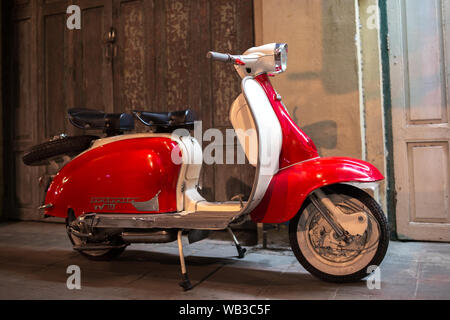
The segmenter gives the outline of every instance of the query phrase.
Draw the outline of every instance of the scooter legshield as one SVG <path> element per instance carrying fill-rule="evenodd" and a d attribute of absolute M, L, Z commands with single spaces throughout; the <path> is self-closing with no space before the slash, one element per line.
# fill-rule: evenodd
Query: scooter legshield
<path fill-rule="evenodd" d="M 69 208 L 73 209 L 76 216 L 86 213 L 94 212 L 99 213 L 152 213 L 177 212 L 176 190 L 181 164 L 175 164 L 171 157 L 173 149 L 179 149 L 177 143 L 169 138 L 158 137 L 124 139 L 105 144 L 89 150 L 75 158 L 61 169 L 52 182 L 47 192 L 45 204 L 52 204 L 51 208 L 46 209 L 46 214 L 59 217 L 66 217 Z"/>
<path fill-rule="evenodd" d="M 339 183 L 350 182 L 368 183 L 383 180 L 383 176 L 376 167 L 364 161 L 349 158 L 335 157 L 321 158 L 314 159 L 297 164 L 281 170 L 273 177 L 265 194 L 263 199 L 257 207 L 252 211 L 251 216 L 252 220 L 256 222 L 267 223 L 283 223 L 292 219 L 297 213 L 310 193 L 318 188 Z"/>

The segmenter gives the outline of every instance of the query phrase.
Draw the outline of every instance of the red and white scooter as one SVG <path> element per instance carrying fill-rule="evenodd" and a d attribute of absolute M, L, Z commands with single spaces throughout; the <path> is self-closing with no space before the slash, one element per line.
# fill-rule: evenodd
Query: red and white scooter
<path fill-rule="evenodd" d="M 238 196 L 227 202 L 208 202 L 197 192 L 202 160 L 202 151 L 199 142 L 189 134 L 195 120 L 190 110 L 167 113 L 136 111 L 131 114 L 110 114 L 88 109 L 73 109 L 69 111 L 69 120 L 76 126 L 85 129 L 104 129 L 108 136 L 104 138 L 89 136 L 71 137 L 63 136 L 35 147 L 24 156 L 24 163 L 32 165 L 53 163 L 64 155 L 78 154 L 63 166 L 51 180 L 42 209 L 46 215 L 66 218 L 68 234 L 75 250 L 92 259 L 110 258 L 119 254 L 131 243 L 158 243 L 178 241 L 183 281 L 179 284 L 186 290 L 191 289 L 183 257 L 182 234 L 187 234 L 191 243 L 205 238 L 210 230 L 228 230 L 231 234 L 241 258 L 246 250 L 239 245 L 230 228 L 249 219 L 262 223 L 289 223 L 289 233 L 292 249 L 300 263 L 312 274 L 327 281 L 340 282 L 355 281 L 367 276 L 367 267 L 381 264 L 388 246 L 388 227 L 384 214 L 376 201 L 357 186 L 381 181 L 384 177 L 375 167 L 364 161 L 341 157 L 321 158 L 313 142 L 292 120 L 279 95 L 272 86 L 268 76 L 284 72 L 287 65 L 287 45 L 275 43 L 249 49 L 242 56 L 209 52 L 207 57 L 215 61 L 234 64 L 237 71 L 242 78 L 242 92 L 233 103 L 230 110 L 230 119 L 249 162 L 257 168 L 251 193 L 247 201 Z M 122 132 L 134 129 L 134 118 L 155 129 L 154 133 L 126 134 Z"/>

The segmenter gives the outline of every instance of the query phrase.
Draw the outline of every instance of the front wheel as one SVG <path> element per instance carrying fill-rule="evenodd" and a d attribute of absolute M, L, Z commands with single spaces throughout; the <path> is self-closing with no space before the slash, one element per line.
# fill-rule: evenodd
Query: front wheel
<path fill-rule="evenodd" d="M 337 237 L 333 229 L 308 198 L 296 216 L 289 223 L 289 236 L 292 249 L 296 257 L 302 266 L 313 275 L 323 280 L 331 282 L 355 282 L 367 276 L 368 266 L 378 266 L 385 256 L 389 241 L 389 234 L 388 225 L 384 213 L 376 201 L 364 191 L 349 185 L 335 185 L 322 189 L 330 200 L 345 214 L 360 212 L 366 213 L 368 218 L 368 227 L 363 235 L 351 236 L 346 239 L 341 239 Z"/>

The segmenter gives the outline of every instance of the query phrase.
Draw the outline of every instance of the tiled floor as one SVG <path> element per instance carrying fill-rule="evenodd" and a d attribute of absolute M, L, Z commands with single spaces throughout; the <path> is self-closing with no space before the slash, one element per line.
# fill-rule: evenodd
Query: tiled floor
<path fill-rule="evenodd" d="M 381 289 L 368 290 L 366 281 L 350 284 L 331 284 L 316 279 L 303 269 L 290 250 L 265 250 L 255 247 L 248 247 L 248 255 L 242 260 L 235 258 L 236 252 L 232 243 L 216 240 L 205 240 L 185 247 L 186 259 L 191 280 L 196 288 L 184 293 L 178 285 L 180 274 L 177 243 L 150 245 L 131 245 L 117 260 L 110 262 L 96 262 L 87 260 L 72 250 L 63 225 L 50 223 L 10 222 L 0 224 L 0 299 L 353 299 L 450 299 L 450 244 L 415 242 L 391 242 L 387 255 L 381 266 Z M 69 265 L 78 265 L 81 270 L 81 290 L 68 290 L 66 284 L 68 275 L 66 271 Z"/>

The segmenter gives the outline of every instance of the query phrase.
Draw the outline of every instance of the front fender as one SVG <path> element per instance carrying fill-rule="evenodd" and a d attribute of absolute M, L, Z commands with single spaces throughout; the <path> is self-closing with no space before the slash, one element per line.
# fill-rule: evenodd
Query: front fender
<path fill-rule="evenodd" d="M 385 179 L 378 169 L 365 161 L 348 158 L 336 157 L 320 158 L 314 159 L 297 164 L 281 170 L 273 177 L 263 199 L 260 203 L 251 213 L 252 220 L 256 222 L 269 223 L 281 223 L 286 222 L 293 218 L 300 209 L 303 203 L 310 193 L 318 188 L 339 183 L 350 182 L 368 183 Z"/>

